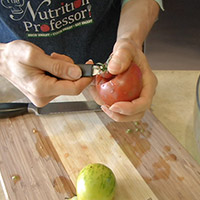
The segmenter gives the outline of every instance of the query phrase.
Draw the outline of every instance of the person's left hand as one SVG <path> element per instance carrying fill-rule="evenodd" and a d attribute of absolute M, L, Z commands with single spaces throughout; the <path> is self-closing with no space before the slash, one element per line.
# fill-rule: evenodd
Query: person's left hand
<path fill-rule="evenodd" d="M 151 69 L 149 65 L 146 57 L 142 51 L 142 47 L 138 47 L 132 40 L 126 39 L 121 39 L 116 42 L 113 50 L 112 57 L 108 65 L 108 71 L 112 74 L 116 75 L 123 72 L 130 66 L 131 62 L 133 62 L 139 66 L 141 70 L 143 78 L 143 88 L 141 92 L 140 97 L 130 102 L 119 102 L 115 103 L 111 106 L 106 105 L 100 98 L 96 90 L 94 84 L 90 89 L 91 94 L 96 102 L 101 105 L 102 110 L 111 118 L 115 121 L 119 122 L 128 121 L 137 121 L 141 119 L 144 115 L 145 111 L 150 108 L 157 84 L 157 79 Z"/>

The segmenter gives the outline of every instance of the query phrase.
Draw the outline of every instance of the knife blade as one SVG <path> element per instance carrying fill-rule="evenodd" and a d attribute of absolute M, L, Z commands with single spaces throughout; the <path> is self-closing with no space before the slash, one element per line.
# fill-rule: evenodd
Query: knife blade
<path fill-rule="evenodd" d="M 52 114 L 68 112 L 72 112 L 95 111 L 101 111 L 101 106 L 97 104 L 93 101 L 70 101 L 68 102 L 58 102 L 50 103 L 43 107 L 36 107 L 34 104 L 30 103 L 0 103 L 0 118 L 5 118 L 14 117 L 30 113 L 34 113 L 36 115 L 41 115 Z"/>

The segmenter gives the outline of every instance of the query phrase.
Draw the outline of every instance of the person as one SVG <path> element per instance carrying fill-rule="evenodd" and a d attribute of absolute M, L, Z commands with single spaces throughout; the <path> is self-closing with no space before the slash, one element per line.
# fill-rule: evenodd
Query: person
<path fill-rule="evenodd" d="M 72 0 L 66 1 L 60 0 L 56 1 L 50 0 L 31 1 L 25 0 L 11 1 L 5 0 L 1 0 L 0 7 L 0 75 L 7 79 L 23 93 L 37 106 L 41 107 L 47 104 L 56 97 L 60 95 L 79 95 L 87 86 L 91 85 L 91 92 L 94 99 L 97 103 L 101 104 L 102 110 L 115 121 L 136 121 L 141 119 L 146 111 L 151 105 L 157 84 L 157 80 L 151 69 L 145 56 L 142 50 L 142 46 L 146 38 L 154 23 L 158 17 L 160 8 L 162 4 L 161 0 L 96 0 Z M 135 62 L 141 69 L 143 76 L 143 88 L 139 98 L 130 102 L 118 102 L 109 107 L 102 102 L 91 83 L 93 78 L 81 77 L 81 69 L 74 63 L 80 63 L 105 62 L 112 52 L 112 57 L 108 65 L 108 71 L 113 74 L 116 75 L 126 70 L 129 66 L 131 62 Z M 46 74 L 46 71 L 60 78 L 58 79 Z"/>

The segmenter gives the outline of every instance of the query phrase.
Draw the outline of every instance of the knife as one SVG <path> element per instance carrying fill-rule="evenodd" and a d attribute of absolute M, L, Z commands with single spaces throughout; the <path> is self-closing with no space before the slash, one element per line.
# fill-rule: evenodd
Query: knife
<path fill-rule="evenodd" d="M 34 104 L 30 103 L 0 103 L 0 118 L 4 118 L 13 117 L 21 115 L 30 113 L 34 113 L 36 115 L 57 114 L 56 113 L 72 112 L 89 111 L 99 111 L 101 110 L 101 106 L 97 104 L 93 101 L 72 101 L 68 102 L 60 102 L 50 103 L 43 107 L 36 107 Z"/>
<path fill-rule="evenodd" d="M 97 64 L 99 63 L 95 64 L 76 64 L 81 68 L 82 72 L 82 77 L 91 77 L 96 75 L 100 73 L 101 72 L 101 68 L 102 68 L 101 64 Z"/>
<path fill-rule="evenodd" d="M 98 74 L 100 74 L 103 68 L 101 63 L 96 63 L 98 64 L 75 64 L 79 66 L 82 72 L 82 77 L 92 77 Z M 49 76 L 54 77 L 58 79 L 59 79 L 61 78 L 57 77 L 49 72 L 46 71 L 45 74 Z"/>

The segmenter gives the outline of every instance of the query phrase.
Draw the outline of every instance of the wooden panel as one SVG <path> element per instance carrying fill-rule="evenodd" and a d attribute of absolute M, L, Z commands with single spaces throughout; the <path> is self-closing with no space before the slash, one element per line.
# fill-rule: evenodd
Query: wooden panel
<path fill-rule="evenodd" d="M 115 200 L 155 200 L 159 199 L 166 200 L 189 200 L 198 200 L 200 195 L 200 166 L 194 161 L 190 155 L 176 140 L 169 132 L 155 117 L 149 110 L 141 122 L 135 123 L 117 123 L 108 118 L 103 112 L 93 113 L 69 113 L 57 115 L 42 116 L 26 115 L 10 119 L 0 119 L 0 168 L 3 180 L 6 187 L 9 199 L 14 200 L 51 199 L 58 200 L 71 197 L 75 192 L 76 179 L 80 169 L 89 163 L 99 162 L 105 164 L 111 168 L 116 176 L 118 185 Z M 77 97 L 62 97 L 57 99 L 57 101 L 76 100 L 86 100 L 82 94 Z"/>

